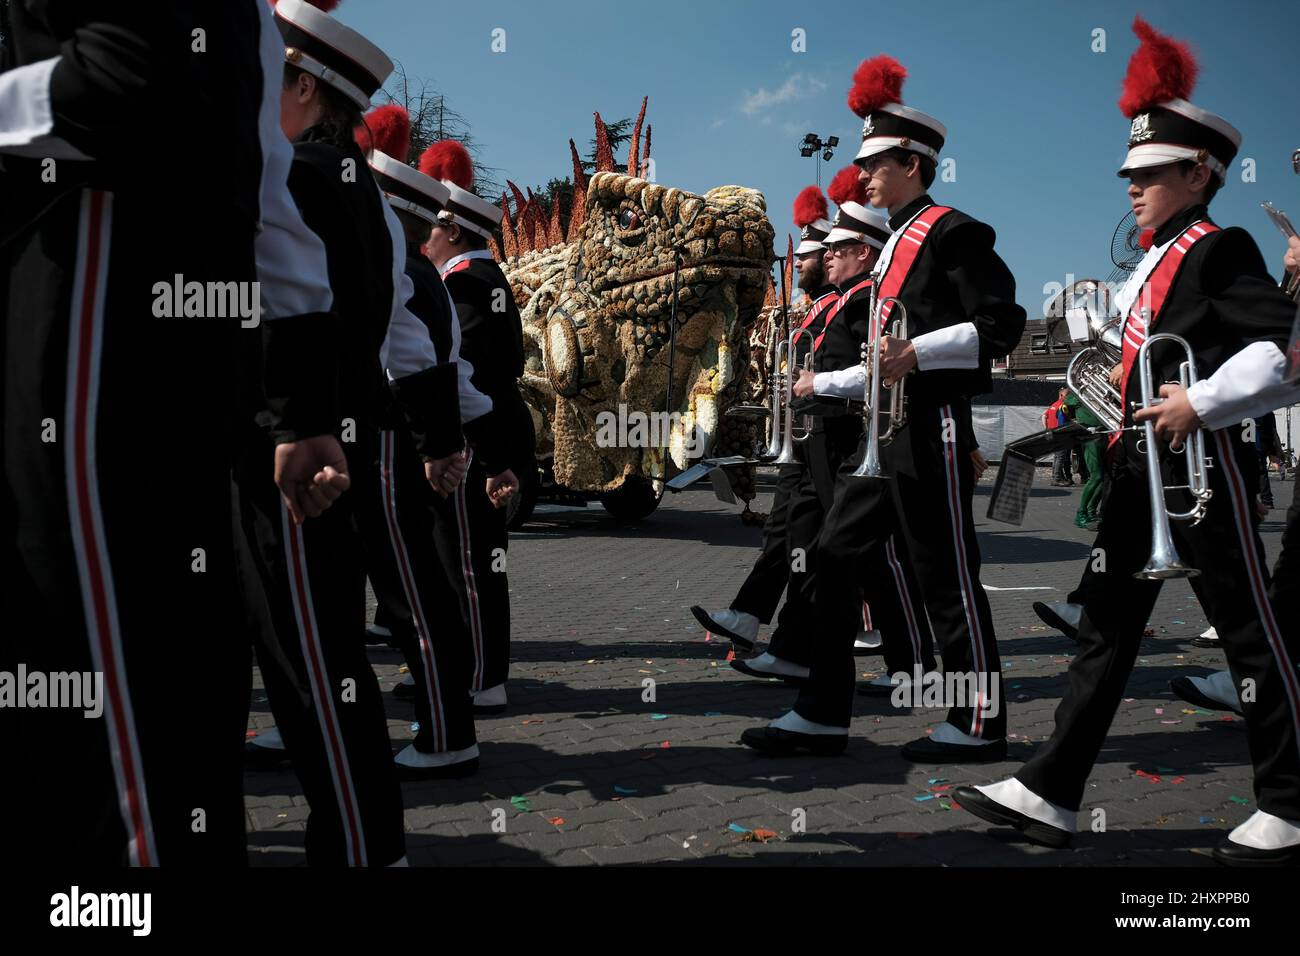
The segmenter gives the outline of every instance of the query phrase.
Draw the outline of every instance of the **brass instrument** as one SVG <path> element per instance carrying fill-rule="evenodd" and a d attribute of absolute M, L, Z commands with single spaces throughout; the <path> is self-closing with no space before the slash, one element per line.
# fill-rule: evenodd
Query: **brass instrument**
<path fill-rule="evenodd" d="M 876 298 L 879 275 L 872 285 L 870 338 L 862 347 L 863 363 L 867 370 L 864 392 L 864 411 L 867 439 L 863 460 L 851 476 L 859 478 L 876 478 L 889 477 L 882 472 L 879 453 L 880 444 L 889 440 L 906 422 L 905 378 L 886 388 L 890 392 L 889 423 L 883 434 L 880 429 L 880 402 L 882 387 L 880 376 L 880 341 L 883 333 L 904 341 L 908 336 L 907 310 L 903 303 L 895 297 Z M 895 311 L 902 312 L 892 323 L 888 332 L 882 333 L 881 320 L 884 306 L 891 301 Z"/>
<path fill-rule="evenodd" d="M 778 453 L 772 463 L 779 465 L 799 464 L 794 451 L 794 442 L 806 440 L 811 431 L 806 424 L 800 428 L 800 434 L 796 435 L 793 421 L 795 416 L 790 407 L 793 400 L 793 389 L 799 367 L 811 370 L 811 350 L 800 367 L 794 359 L 796 343 L 801 335 L 812 337 L 808 329 L 794 328 L 786 341 L 779 344 L 784 347 L 784 361 L 778 361 L 778 369 L 784 366 L 779 379 L 774 385 L 774 394 L 782 399 L 779 423 L 780 427 Z"/>
<path fill-rule="evenodd" d="M 1133 576 L 1143 579 L 1159 580 L 1197 575 L 1200 571 L 1182 563 L 1174 546 L 1170 529 L 1170 520 L 1188 521 L 1194 526 L 1204 518 L 1212 494 L 1207 473 L 1213 462 L 1205 455 L 1205 429 L 1199 429 L 1187 438 L 1183 448 L 1188 474 L 1188 483 L 1184 485 L 1164 486 L 1161 473 L 1159 453 L 1154 427 L 1149 419 L 1143 425 L 1145 450 L 1152 515 L 1152 549 L 1147 565 Z M 1161 402 L 1153 382 L 1150 353 L 1151 346 L 1157 342 L 1168 341 L 1183 348 L 1186 357 L 1180 366 L 1180 383 L 1185 390 L 1197 382 L 1194 353 L 1189 343 L 1181 337 L 1170 333 L 1157 333 L 1148 336 L 1140 348 L 1137 359 L 1140 367 L 1143 408 L 1153 408 Z M 1196 501 L 1187 512 L 1169 512 L 1166 496 L 1168 490 L 1189 490 Z"/>

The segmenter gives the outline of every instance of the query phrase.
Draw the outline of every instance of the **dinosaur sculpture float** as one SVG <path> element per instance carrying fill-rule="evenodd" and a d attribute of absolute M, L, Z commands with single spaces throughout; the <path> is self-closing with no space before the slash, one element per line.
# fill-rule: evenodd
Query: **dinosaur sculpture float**
<path fill-rule="evenodd" d="M 750 454 L 754 440 L 752 423 L 724 417 L 726 408 L 742 399 L 748 386 L 750 331 L 770 290 L 773 231 L 761 192 L 737 186 L 722 186 L 697 195 L 649 181 L 650 127 L 641 145 L 645 100 L 631 138 L 627 174 L 616 173 L 607 127 L 596 113 L 596 173 L 588 178 L 571 139 L 575 195 L 566 232 L 557 200 L 547 220 L 537 199 L 510 184 L 516 208 L 503 196 L 502 244 L 492 248 L 510 283 L 522 316 L 527 362 L 520 388 L 535 417 L 539 461 L 560 488 L 601 500 L 612 513 L 641 518 L 656 506 L 669 465 L 659 447 L 600 441 L 600 423 L 611 415 L 676 413 L 665 451 L 677 469 L 688 467 L 691 453 Z M 675 257 L 679 253 L 677 329 L 669 348 Z"/>

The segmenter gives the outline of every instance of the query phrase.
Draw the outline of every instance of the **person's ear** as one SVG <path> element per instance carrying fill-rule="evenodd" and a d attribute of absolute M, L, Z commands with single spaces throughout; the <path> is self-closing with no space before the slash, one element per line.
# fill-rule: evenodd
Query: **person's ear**
<path fill-rule="evenodd" d="M 306 103 L 311 99 L 316 87 L 316 78 L 312 75 L 304 71 L 299 73 L 297 77 L 296 88 L 296 95 L 300 103 Z"/>
<path fill-rule="evenodd" d="M 1189 177 L 1188 182 L 1189 188 L 1194 191 L 1199 191 L 1207 188 L 1213 175 L 1214 175 L 1208 164 L 1200 163 L 1194 166 Z"/>

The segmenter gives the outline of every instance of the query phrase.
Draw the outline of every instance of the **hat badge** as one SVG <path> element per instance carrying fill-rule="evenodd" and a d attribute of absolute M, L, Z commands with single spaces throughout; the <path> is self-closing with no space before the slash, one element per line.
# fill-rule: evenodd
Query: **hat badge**
<path fill-rule="evenodd" d="M 862 137 L 864 140 L 870 136 L 875 130 L 873 117 L 869 114 L 866 118 L 862 130 Z"/>
<path fill-rule="evenodd" d="M 1142 113 L 1134 118 L 1131 126 L 1130 135 L 1130 144 L 1143 142 L 1150 139 L 1154 136 L 1154 132 L 1150 126 L 1150 113 Z"/>
<path fill-rule="evenodd" d="M 800 236 L 801 240 L 807 240 L 809 237 L 810 227 L 806 225 L 800 229 Z"/>

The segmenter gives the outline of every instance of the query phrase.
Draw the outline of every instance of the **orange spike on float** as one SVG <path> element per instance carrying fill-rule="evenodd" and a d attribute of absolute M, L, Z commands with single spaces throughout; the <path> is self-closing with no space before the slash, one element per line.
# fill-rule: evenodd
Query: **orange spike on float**
<path fill-rule="evenodd" d="M 548 247 L 562 243 L 564 239 L 561 221 L 561 204 L 559 195 L 554 195 L 552 202 L 552 214 L 547 233 L 547 243 Z"/>
<path fill-rule="evenodd" d="M 628 175 L 635 177 L 640 177 L 640 149 L 641 133 L 648 103 L 648 96 L 643 98 L 639 113 L 637 117 L 631 139 L 627 167 Z"/>
<path fill-rule="evenodd" d="M 792 238 L 788 234 L 788 246 L 784 269 L 785 273 L 785 287 L 787 294 L 793 296 L 794 282 L 794 246 Z"/>
<path fill-rule="evenodd" d="M 652 126 L 647 125 L 645 137 L 644 152 L 640 173 L 643 178 L 649 174 L 649 165 L 651 145 L 651 136 Z"/>
<path fill-rule="evenodd" d="M 596 166 L 597 172 L 614 172 L 614 160 L 608 134 L 608 130 L 598 111 L 597 111 L 594 115 L 596 130 Z"/>
<path fill-rule="evenodd" d="M 495 238 L 489 238 L 489 249 L 495 259 L 499 264 L 505 261 L 497 245 Z"/>
<path fill-rule="evenodd" d="M 514 258 L 519 254 L 515 240 L 515 229 L 507 197 L 503 194 L 501 201 L 503 212 L 503 218 L 501 226 L 503 248 L 507 258 Z"/>

